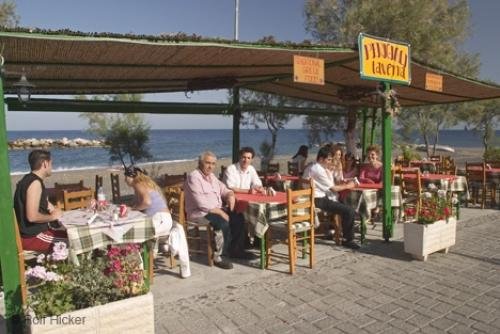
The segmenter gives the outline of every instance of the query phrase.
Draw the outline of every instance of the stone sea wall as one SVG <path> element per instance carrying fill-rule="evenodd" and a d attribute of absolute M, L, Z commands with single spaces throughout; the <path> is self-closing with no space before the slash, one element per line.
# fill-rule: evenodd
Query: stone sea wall
<path fill-rule="evenodd" d="M 65 137 L 61 139 L 42 138 L 42 139 L 31 138 L 27 139 L 18 139 L 8 142 L 8 148 L 12 150 L 34 149 L 39 148 L 51 148 L 55 147 L 66 148 L 93 147 L 100 147 L 105 146 L 104 141 L 100 140 L 79 138 L 71 139 Z"/>

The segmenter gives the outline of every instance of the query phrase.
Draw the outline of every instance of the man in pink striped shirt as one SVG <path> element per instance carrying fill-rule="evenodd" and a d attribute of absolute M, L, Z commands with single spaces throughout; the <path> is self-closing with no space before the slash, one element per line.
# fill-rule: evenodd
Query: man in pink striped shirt
<path fill-rule="evenodd" d="M 213 173 L 217 159 L 214 153 L 207 151 L 200 155 L 198 163 L 198 168 L 188 175 L 184 185 L 186 210 L 188 219 L 197 222 L 204 222 L 208 221 L 214 229 L 215 238 L 214 264 L 219 267 L 225 269 L 230 269 L 233 267 L 230 261 L 222 258 L 222 255 L 228 255 L 231 257 L 248 259 L 253 258 L 253 254 L 244 251 L 245 234 L 244 221 L 243 215 L 234 212 L 235 202 L 234 192 L 226 187 Z"/>

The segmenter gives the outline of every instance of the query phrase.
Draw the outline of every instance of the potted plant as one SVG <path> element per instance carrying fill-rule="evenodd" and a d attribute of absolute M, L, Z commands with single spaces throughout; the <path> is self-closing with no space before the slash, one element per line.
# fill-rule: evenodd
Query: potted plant
<path fill-rule="evenodd" d="M 422 205 L 417 213 L 414 208 L 409 208 L 405 210 L 405 216 L 415 218 L 404 223 L 404 249 L 406 253 L 410 253 L 415 258 L 421 260 L 426 261 L 429 254 L 439 251 L 448 252 L 449 248 L 455 244 L 456 234 L 456 218 L 452 216 L 452 202 L 448 199 L 445 191 L 439 190 L 436 194 L 424 193 L 424 197 L 422 201 Z"/>
<path fill-rule="evenodd" d="M 68 251 L 64 243 L 56 243 L 52 254 L 47 256 L 41 255 L 37 258 L 37 265 L 26 270 L 26 277 L 30 293 L 26 313 L 26 323 L 32 333 L 51 333 L 55 332 L 88 333 L 130 331 L 134 332 L 134 328 L 143 333 L 154 333 L 154 311 L 152 294 L 147 292 L 138 244 L 129 244 L 118 246 L 111 246 L 106 250 L 94 255 L 91 259 L 82 259 L 81 264 L 77 266 L 68 262 Z"/>

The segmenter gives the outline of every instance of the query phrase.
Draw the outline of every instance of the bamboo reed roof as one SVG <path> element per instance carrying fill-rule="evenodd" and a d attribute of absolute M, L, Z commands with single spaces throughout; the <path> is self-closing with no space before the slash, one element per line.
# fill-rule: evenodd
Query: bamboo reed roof
<path fill-rule="evenodd" d="M 21 73 L 25 73 L 29 81 L 35 85 L 32 94 L 55 95 L 145 93 L 191 91 L 239 87 L 312 101 L 338 105 L 379 106 L 370 96 L 346 97 L 346 91 L 375 91 L 378 82 L 360 79 L 358 50 L 310 45 L 284 44 L 267 45 L 224 41 L 205 41 L 198 38 L 186 39 L 123 35 L 84 34 L 66 31 L 50 32 L 2 31 L 0 35 L 0 45 L 4 62 L 4 92 L 16 94 L 14 83 L 18 81 Z M 485 99 L 500 98 L 500 86 L 490 84 L 462 77 L 412 61 L 411 67 L 412 79 L 410 86 L 394 86 L 401 106 L 413 106 L 471 101 Z M 322 58 L 325 62 L 325 86 L 293 83 L 293 55 L 298 55 Z M 443 93 L 425 90 L 425 76 L 427 72 L 443 75 Z"/>

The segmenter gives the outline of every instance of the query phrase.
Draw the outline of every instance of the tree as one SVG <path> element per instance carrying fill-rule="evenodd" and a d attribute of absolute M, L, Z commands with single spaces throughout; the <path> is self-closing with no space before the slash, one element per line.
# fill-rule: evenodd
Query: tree
<path fill-rule="evenodd" d="M 84 113 L 79 116 L 85 119 L 89 122 L 89 131 L 105 141 L 109 147 L 110 161 L 119 161 L 125 166 L 125 157 L 128 156 L 129 164 L 135 164 L 139 160 L 152 158 L 147 145 L 149 138 L 150 127 L 146 122 L 142 115 L 129 113 L 125 114 Z M 124 94 L 104 97 L 105 100 L 116 101 L 140 101 L 143 96 L 135 94 Z M 101 99 L 99 96 L 92 99 L 97 100 Z"/>
<path fill-rule="evenodd" d="M 11 28 L 17 26 L 17 25 L 19 21 L 19 16 L 16 14 L 15 9 L 16 11 L 16 6 L 14 2 L 10 1 L 5 1 L 0 4 L 0 26 L 8 27 Z"/>
<path fill-rule="evenodd" d="M 430 1 L 426 0 L 394 0 L 389 2 L 384 0 L 309 0 L 305 6 L 306 29 L 318 40 L 325 43 L 332 43 L 346 45 L 354 45 L 360 32 L 396 40 L 406 41 L 410 43 L 412 56 L 430 65 L 441 67 L 461 75 L 474 76 L 478 73 L 479 64 L 477 55 L 466 53 L 459 48 L 469 33 L 469 9 L 466 1 L 462 0 L 451 1 L 447 0 Z M 421 107 L 421 111 L 425 117 L 415 117 L 414 111 L 403 110 L 399 117 L 403 123 L 409 123 L 412 119 L 418 122 L 417 128 L 425 129 L 428 137 L 433 136 L 437 141 L 439 128 L 425 125 L 430 122 L 444 126 L 448 122 L 452 122 L 454 115 L 450 113 L 447 117 L 440 115 L 453 109 L 446 107 L 436 107 L 432 109 Z"/>
<path fill-rule="evenodd" d="M 462 112 L 464 119 L 473 126 L 474 130 L 482 133 L 482 139 L 484 150 L 484 154 L 486 155 L 493 145 L 498 144 L 495 140 L 495 130 L 500 124 L 500 99 L 497 99 L 480 102 L 470 103 L 466 111 Z"/>
<path fill-rule="evenodd" d="M 271 143 L 264 141 L 261 146 L 262 159 L 264 163 L 271 161 L 275 153 L 278 131 L 283 128 L 294 116 L 292 115 L 266 111 L 266 107 L 282 107 L 294 104 L 293 100 L 286 97 L 274 95 L 273 94 L 261 93 L 248 90 L 242 90 L 240 93 L 240 99 L 246 106 L 250 105 L 255 106 L 254 110 L 246 113 L 246 115 L 242 116 L 242 125 L 247 126 L 251 125 L 258 129 L 263 123 L 271 133 Z"/>

